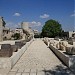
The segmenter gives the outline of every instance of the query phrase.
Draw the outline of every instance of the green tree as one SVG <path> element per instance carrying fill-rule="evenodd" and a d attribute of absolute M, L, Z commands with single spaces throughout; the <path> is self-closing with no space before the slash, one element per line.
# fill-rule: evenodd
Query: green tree
<path fill-rule="evenodd" d="M 43 26 L 41 35 L 44 37 L 53 37 L 60 36 L 62 31 L 61 24 L 58 23 L 60 22 L 50 19 L 52 20 L 47 20 L 49 21 L 45 22 L 45 25 Z"/>
<path fill-rule="evenodd" d="M 20 39 L 21 35 L 20 37 L 20 33 L 15 33 L 12 37 L 16 40 Z"/>

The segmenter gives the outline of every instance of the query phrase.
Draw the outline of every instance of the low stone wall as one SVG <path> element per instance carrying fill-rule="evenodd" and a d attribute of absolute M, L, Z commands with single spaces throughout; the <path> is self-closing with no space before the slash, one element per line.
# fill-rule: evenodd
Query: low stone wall
<path fill-rule="evenodd" d="M 62 43 L 62 44 L 64 47 L 68 47 L 68 49 L 70 45 L 70 47 L 75 45 L 71 45 L 67 43 L 69 42 L 65 41 L 59 41 L 52 39 L 50 39 L 49 47 L 56 55 L 65 65 L 71 69 L 71 72 L 72 70 L 75 74 L 75 55 L 70 55 L 66 52 L 66 48 L 64 50 L 62 46 L 62 48 L 61 51 L 58 47 L 57 49 L 57 44 L 59 44 L 59 42 Z M 43 40 L 46 44 L 47 46 L 48 40 L 47 42 L 48 39 L 49 38 Z M 73 51 L 73 53 L 74 53 L 74 52 Z M 71 54 L 71 53 L 70 52 L 70 54 Z"/>
<path fill-rule="evenodd" d="M 17 50 L 19 51 L 17 52 L 12 56 L 10 57 L 11 61 L 11 69 L 13 67 L 18 60 L 23 54 L 27 49 L 32 42 L 34 40 L 30 40 L 32 41 L 26 43 L 26 45 L 24 45 L 21 49 Z"/>
<path fill-rule="evenodd" d="M 62 60 L 68 67 L 69 65 L 69 60 L 68 56 L 66 56 L 63 52 L 65 51 L 61 51 L 55 48 L 55 45 L 54 47 L 51 43 L 49 46 L 52 51 L 58 56 L 58 59 L 59 57 L 61 61 Z"/>
<path fill-rule="evenodd" d="M 51 41 L 52 40 L 55 38 L 45 38 L 47 37 L 43 38 L 44 43 L 48 46 L 49 46 L 49 44 Z M 54 41 L 53 40 L 53 42 L 54 42 Z"/>
<path fill-rule="evenodd" d="M 56 47 L 51 44 L 49 46 L 53 52 L 57 55 L 59 59 L 63 61 L 75 74 L 75 55 L 67 55 L 65 52 L 65 51 L 58 50 Z"/>
<path fill-rule="evenodd" d="M 3 75 L 7 75 L 7 74 L 9 71 L 16 63 L 27 49 L 29 46 L 33 41 L 33 38 L 32 40 L 28 42 L 20 49 L 19 48 L 17 52 L 13 52 L 13 55 L 10 57 L 0 57 L 0 74 Z"/>

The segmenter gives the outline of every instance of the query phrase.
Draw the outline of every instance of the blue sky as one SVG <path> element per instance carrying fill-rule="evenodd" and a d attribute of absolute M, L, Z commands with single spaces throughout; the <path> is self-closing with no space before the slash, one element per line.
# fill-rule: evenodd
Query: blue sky
<path fill-rule="evenodd" d="M 57 20 L 61 25 L 62 23 L 62 28 L 67 31 L 70 30 L 74 30 L 75 26 L 74 28 L 75 25 L 74 24 L 75 11 L 74 6 L 74 2 L 75 0 L 0 0 L 0 16 L 3 16 L 5 21 L 6 21 L 7 25 L 5 25 L 11 28 L 20 27 L 20 23 L 24 21 L 27 22 L 29 22 L 31 27 L 34 29 L 39 29 L 37 30 L 41 31 L 42 27 L 45 23 L 46 21 L 50 19 L 54 19 Z"/>

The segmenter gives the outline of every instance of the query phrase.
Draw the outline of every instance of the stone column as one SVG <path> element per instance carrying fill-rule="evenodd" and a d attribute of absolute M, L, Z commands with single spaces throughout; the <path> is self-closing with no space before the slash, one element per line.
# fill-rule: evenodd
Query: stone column
<path fill-rule="evenodd" d="M 5 25 L 5 20 L 4 22 L 3 17 L 0 17 L 0 41 L 4 40 L 3 39 L 3 28 Z"/>
<path fill-rule="evenodd" d="M 28 22 L 22 22 L 21 24 L 21 28 L 25 30 L 28 30 L 29 28 Z"/>

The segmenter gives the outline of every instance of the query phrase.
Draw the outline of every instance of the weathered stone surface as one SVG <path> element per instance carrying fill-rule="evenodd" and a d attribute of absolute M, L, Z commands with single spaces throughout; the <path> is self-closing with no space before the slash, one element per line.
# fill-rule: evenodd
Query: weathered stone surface
<path fill-rule="evenodd" d="M 18 51 L 18 47 L 15 45 L 11 45 L 11 50 L 12 48 L 13 52 L 17 52 Z"/>
<path fill-rule="evenodd" d="M 69 38 L 68 41 L 69 44 L 73 45 L 73 42 L 75 42 L 75 37 L 73 38 Z"/>
<path fill-rule="evenodd" d="M 9 44 L 2 44 L 1 47 L 1 49 L 10 49 L 11 47 L 11 45 Z"/>
<path fill-rule="evenodd" d="M 66 47 L 66 53 L 69 54 L 73 54 L 71 55 L 75 54 L 75 47 Z"/>
<path fill-rule="evenodd" d="M 5 24 L 4 19 L 3 21 L 3 17 L 0 17 L 0 41 L 4 40 L 3 39 L 3 27 Z"/>
<path fill-rule="evenodd" d="M 18 49 L 22 49 L 21 48 L 24 44 L 23 45 L 22 41 L 16 41 L 15 44 L 18 48 Z"/>
<path fill-rule="evenodd" d="M 8 57 L 12 56 L 12 54 L 13 52 L 10 44 L 2 44 L 0 52 L 0 57 Z"/>
<path fill-rule="evenodd" d="M 66 49 L 63 45 L 60 45 L 60 50 L 62 50 L 62 51 Z"/>
<path fill-rule="evenodd" d="M 2 57 L 0 58 L 0 73 L 1 75 L 15 75 L 15 73 L 17 74 L 17 73 L 21 73 L 21 75 L 22 75 L 21 71 L 24 72 L 22 70 L 24 70 L 25 68 L 17 68 L 17 67 L 16 68 L 15 67 L 11 71 L 10 70 L 16 63 L 22 55 L 26 50 L 28 47 L 34 41 L 32 40 L 25 45 L 23 47 L 16 52 L 13 52 L 13 55 L 11 57 Z M 23 67 L 24 65 L 21 66 Z M 14 72 L 16 72 L 14 73 Z M 7 47 L 6 48 L 7 48 Z M 10 71 L 10 72 L 9 71 Z M 9 73 L 8 72 L 9 72 Z M 7 73 L 8 73 L 8 74 Z"/>

